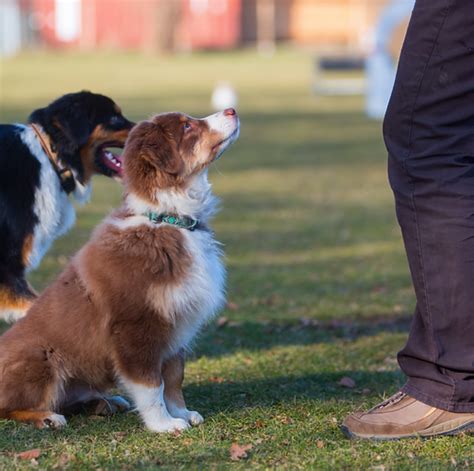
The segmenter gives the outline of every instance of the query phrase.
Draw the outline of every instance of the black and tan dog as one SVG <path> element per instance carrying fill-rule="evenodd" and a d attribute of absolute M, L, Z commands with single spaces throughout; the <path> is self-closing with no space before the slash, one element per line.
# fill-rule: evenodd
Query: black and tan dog
<path fill-rule="evenodd" d="M 75 222 L 75 211 L 69 196 L 81 203 L 88 200 L 91 190 L 91 178 L 95 173 L 113 177 L 122 177 L 122 165 L 120 157 L 107 150 L 112 147 L 123 147 L 133 123 L 126 119 L 117 105 L 106 96 L 84 91 L 65 95 L 44 108 L 38 109 L 32 113 L 27 124 L 0 125 L 0 318 L 14 320 L 22 316 L 35 298 L 35 294 L 25 279 L 25 272 L 37 266 L 53 241 L 68 230 Z"/>

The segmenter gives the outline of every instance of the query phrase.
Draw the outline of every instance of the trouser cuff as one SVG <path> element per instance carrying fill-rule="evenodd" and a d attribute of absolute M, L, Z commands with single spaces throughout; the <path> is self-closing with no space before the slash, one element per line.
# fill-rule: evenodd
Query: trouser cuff
<path fill-rule="evenodd" d="M 409 379 L 408 381 L 402 389 L 402 392 L 428 405 L 447 411 L 459 413 L 470 413 L 474 412 L 474 402 L 458 402 L 442 400 L 430 394 L 423 390 L 423 381 L 420 382 L 415 379 Z"/>

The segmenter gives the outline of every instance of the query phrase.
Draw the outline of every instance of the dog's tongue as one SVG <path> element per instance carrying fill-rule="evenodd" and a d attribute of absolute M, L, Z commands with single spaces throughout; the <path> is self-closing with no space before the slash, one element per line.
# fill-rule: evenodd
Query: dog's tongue
<path fill-rule="evenodd" d="M 103 153 L 104 158 L 103 160 L 105 165 L 112 170 L 119 176 L 123 176 L 123 164 L 122 160 L 120 156 L 111 152 L 112 151 L 105 150 Z"/>

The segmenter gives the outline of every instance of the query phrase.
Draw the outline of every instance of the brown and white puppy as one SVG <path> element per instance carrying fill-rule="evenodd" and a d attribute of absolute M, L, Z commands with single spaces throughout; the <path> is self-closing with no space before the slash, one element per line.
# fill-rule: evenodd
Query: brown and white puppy
<path fill-rule="evenodd" d="M 40 297 L 26 315 L 0 338 L 0 417 L 35 423 L 39 427 L 59 427 L 67 423 L 61 412 L 80 403 L 103 398 L 112 409 L 120 409 L 126 404 L 123 399 L 104 396 L 108 388 L 115 385 L 122 386 L 130 395 L 147 428 L 159 432 L 185 429 L 203 421 L 201 415 L 186 408 L 181 388 L 184 372 L 183 353 L 201 326 L 223 306 L 225 273 L 218 244 L 207 224 L 215 209 L 215 200 L 207 179 L 207 168 L 239 135 L 239 119 L 232 108 L 203 119 L 195 119 L 179 113 L 162 114 L 137 125 L 130 134 L 124 153 L 126 195 L 122 206 L 108 217 L 96 230 L 91 239 L 78 253 L 60 276 Z"/>

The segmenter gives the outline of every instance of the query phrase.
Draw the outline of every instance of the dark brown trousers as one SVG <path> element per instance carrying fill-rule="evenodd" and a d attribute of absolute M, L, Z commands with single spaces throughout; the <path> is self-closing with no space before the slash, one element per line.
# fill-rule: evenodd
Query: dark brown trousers
<path fill-rule="evenodd" d="M 401 55 L 396 81 L 384 124 L 384 136 L 389 155 L 389 178 L 395 196 L 397 215 L 402 230 L 417 300 L 416 310 L 408 342 L 398 356 L 400 366 L 409 379 L 403 391 L 423 402 L 449 411 L 474 412 L 474 2 L 469 0 L 418 0 L 414 9 Z"/>

